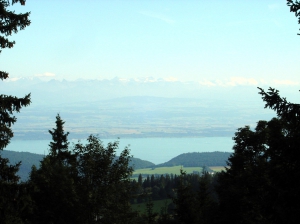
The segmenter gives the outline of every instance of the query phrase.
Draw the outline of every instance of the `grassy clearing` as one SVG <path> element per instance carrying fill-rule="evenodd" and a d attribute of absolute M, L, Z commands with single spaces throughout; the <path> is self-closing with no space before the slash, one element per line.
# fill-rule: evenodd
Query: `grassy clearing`
<path fill-rule="evenodd" d="M 210 166 L 209 168 L 214 171 L 216 172 L 220 172 L 226 169 L 225 168 L 224 166 Z"/>
<path fill-rule="evenodd" d="M 178 166 L 175 166 L 171 167 L 160 167 L 152 169 L 153 168 L 139 169 L 135 170 L 133 174 L 137 174 L 137 175 L 141 174 L 148 175 L 152 175 L 159 174 L 157 175 L 166 174 L 175 174 L 179 175 L 181 167 L 182 167 L 185 172 L 186 170 L 186 173 L 193 173 L 193 171 L 202 172 L 202 167 L 186 167 Z"/>
<path fill-rule="evenodd" d="M 166 206 L 167 204 L 167 206 L 173 201 L 170 199 L 163 199 L 165 200 L 161 200 L 153 201 L 153 211 L 159 214 L 160 214 L 161 208 Z M 145 213 L 146 211 L 146 201 L 145 203 L 135 204 L 131 205 L 133 210 L 139 212 L 141 214 Z"/>

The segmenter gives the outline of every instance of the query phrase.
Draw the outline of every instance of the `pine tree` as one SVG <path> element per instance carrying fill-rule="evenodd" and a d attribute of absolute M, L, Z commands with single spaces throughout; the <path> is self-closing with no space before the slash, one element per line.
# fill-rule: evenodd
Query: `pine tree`
<path fill-rule="evenodd" d="M 287 0 L 287 5 L 290 7 L 290 11 L 295 13 L 295 15 L 298 19 L 298 23 L 300 24 L 300 2 L 297 0 L 295 1 L 291 0 Z M 299 32 L 298 35 L 300 35 Z"/>
<path fill-rule="evenodd" d="M 24 223 L 23 221 L 24 211 L 27 210 L 27 198 L 25 201 L 26 195 L 26 186 L 18 183 L 19 177 L 15 174 L 18 172 L 21 162 L 14 165 L 9 164 L 9 160 L 5 158 L 2 158 L 0 153 L 0 223 Z M 15 42 L 8 39 L 9 36 L 25 28 L 30 24 L 29 13 L 17 14 L 13 11 L 7 9 L 9 6 L 19 2 L 22 6 L 26 2 L 22 0 L 13 0 L 12 3 L 8 0 L 0 0 L 0 54 L 4 48 L 11 48 L 14 46 Z M 16 112 L 20 112 L 21 107 L 27 107 L 30 103 L 30 94 L 25 95 L 25 97 L 21 98 L 9 95 L 1 94 L 0 97 L 0 152 L 9 144 L 13 134 L 11 127 L 17 120 L 13 113 Z M 0 70 L 0 79 L 4 80 L 8 78 L 8 73 Z"/>
<path fill-rule="evenodd" d="M 299 203 L 300 198 L 299 189 L 299 178 L 300 154 L 299 150 L 300 140 L 300 104 L 290 103 L 286 99 L 279 96 L 279 91 L 271 88 L 266 92 L 260 88 L 260 93 L 265 103 L 265 107 L 269 107 L 277 113 L 277 117 L 267 121 L 259 121 L 255 129 L 251 130 L 249 126 L 239 129 L 234 138 L 235 144 L 233 148 L 234 152 L 228 160 L 228 166 L 227 170 L 219 175 L 219 185 L 217 189 L 220 203 L 220 223 L 299 223 L 300 219 L 297 212 L 300 208 Z"/>
<path fill-rule="evenodd" d="M 172 199 L 175 206 L 174 213 L 175 211 L 174 217 L 177 222 L 184 224 L 191 224 L 195 223 L 196 219 L 195 211 L 195 207 L 194 207 L 196 195 L 193 191 L 190 183 L 186 181 L 186 172 L 181 169 L 180 168 L 180 173 L 178 185 L 176 191 L 176 196 Z"/>
<path fill-rule="evenodd" d="M 217 209 L 217 202 L 213 199 L 211 190 L 212 180 L 213 176 L 207 172 L 206 171 L 202 171 L 202 175 L 199 180 L 199 188 L 197 192 L 196 198 L 196 202 L 195 204 L 197 220 L 196 223 L 206 224 L 210 224 L 215 223 L 215 216 Z"/>
<path fill-rule="evenodd" d="M 13 136 L 13 133 L 11 129 L 11 125 L 15 123 L 17 119 L 13 116 L 13 112 L 19 112 L 21 108 L 30 104 L 30 94 L 29 94 L 22 98 L 18 98 L 14 96 L 10 96 L 2 94 L 0 96 L 0 112 L 1 116 L 0 121 L 0 150 L 2 150 L 9 144 L 10 140 Z M 6 0 L 0 0 L 0 54 L 2 49 L 14 47 L 15 42 L 8 39 L 7 37 L 12 35 L 13 33 L 17 33 L 19 29 L 23 29 L 29 25 L 30 25 L 29 14 L 31 13 L 17 14 L 13 11 L 10 11 L 6 8 L 10 6 L 10 1 Z M 3 80 L 8 78 L 8 73 L 0 70 L 0 79 Z M 19 2 L 23 5 L 25 4 L 25 0 L 13 0 L 12 4 Z"/>
<path fill-rule="evenodd" d="M 68 139 L 69 132 L 64 133 L 64 125 L 65 123 L 61 118 L 59 114 L 57 114 L 56 119 L 56 127 L 49 131 L 52 137 L 52 141 L 49 145 L 50 149 L 50 156 L 51 156 L 57 161 L 65 163 L 65 164 L 72 161 L 70 161 L 72 158 L 71 153 L 68 149 L 69 144 Z"/>
<path fill-rule="evenodd" d="M 144 213 L 144 218 L 147 224 L 154 224 L 155 222 L 155 218 L 158 214 L 155 212 L 154 211 L 154 204 L 152 200 L 150 195 L 147 195 L 146 210 L 145 215 Z"/>
<path fill-rule="evenodd" d="M 41 161 L 39 170 L 33 167 L 30 176 L 30 184 L 36 189 L 31 193 L 36 205 L 35 216 L 31 221 L 33 223 L 83 223 L 78 221 L 78 217 L 79 215 L 78 210 L 80 206 L 77 195 L 75 182 L 77 177 L 76 166 L 76 158 L 68 149 L 69 142 L 67 137 L 69 133 L 64 132 L 64 122 L 58 114 L 56 117 L 56 128 L 48 131 L 52 136 L 53 141 L 49 143 L 50 149 L 49 154 Z"/>
<path fill-rule="evenodd" d="M 0 97 L 0 150 L 2 150 L 9 144 L 13 134 L 11 127 L 18 119 L 12 114 L 15 112 L 20 112 L 21 108 L 30 104 L 30 94 L 25 95 L 22 99 L 15 96 L 1 94 Z M 2 51 L 1 49 L 10 48 L 14 47 L 15 41 L 10 41 L 7 37 L 12 35 L 12 33 L 17 33 L 19 29 L 23 29 L 30 24 L 29 13 L 21 14 L 17 14 L 7 9 L 10 5 L 10 1 L 6 0 L 0 0 L 0 52 Z M 18 170 L 20 163 L 19 163 L 14 166 L 10 165 L 11 166 L 6 165 L 10 162 L 6 159 L 2 159 L 0 154 L 1 165 L 0 174 L 0 181 L 15 182 L 17 177 L 15 175 Z M 8 78 L 8 73 L 0 70 L 0 79 L 3 80 Z M 25 1 L 13 0 L 12 4 L 19 2 L 23 5 L 25 4 Z"/>

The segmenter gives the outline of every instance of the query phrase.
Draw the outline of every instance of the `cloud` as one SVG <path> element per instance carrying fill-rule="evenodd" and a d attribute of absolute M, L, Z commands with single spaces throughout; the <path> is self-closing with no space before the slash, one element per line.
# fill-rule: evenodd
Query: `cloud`
<path fill-rule="evenodd" d="M 300 83 L 296 81 L 288 80 L 274 80 L 273 79 L 272 84 L 277 85 L 281 85 L 296 86 L 300 84 Z"/>
<path fill-rule="evenodd" d="M 205 86 L 216 86 L 217 84 L 213 82 L 206 79 L 198 82 L 200 83 L 198 84 Z"/>
<path fill-rule="evenodd" d="M 177 78 L 173 77 L 168 77 L 164 78 L 164 81 L 170 82 L 174 82 L 179 81 Z"/>
<path fill-rule="evenodd" d="M 53 73 L 47 72 L 43 74 L 38 74 L 34 76 L 37 77 L 47 77 L 47 78 L 51 77 L 55 77 L 56 75 Z"/>
<path fill-rule="evenodd" d="M 143 11 L 139 12 L 139 13 L 145 16 L 161 20 L 162 21 L 169 24 L 174 24 L 175 22 L 174 20 L 162 14 L 160 14 L 144 11 Z"/>
<path fill-rule="evenodd" d="M 150 82 L 157 82 L 157 79 L 156 79 L 152 77 L 138 77 L 140 78 L 135 78 L 133 79 L 134 81 L 143 83 Z"/>
<path fill-rule="evenodd" d="M 198 82 L 200 85 L 207 86 L 221 86 L 225 87 L 236 86 L 299 86 L 300 82 L 299 81 L 287 80 L 277 80 L 279 79 L 272 80 L 258 79 L 242 77 L 232 77 L 228 79 L 223 79 L 209 80 L 205 79 Z"/>
<path fill-rule="evenodd" d="M 17 81 L 22 78 L 18 77 L 12 77 L 14 78 L 10 78 L 9 81 Z"/>
<path fill-rule="evenodd" d="M 253 78 L 237 77 L 232 77 L 229 79 L 225 79 L 209 80 L 205 79 L 200 81 L 199 82 L 200 85 L 209 86 L 239 86 L 243 85 L 252 86 L 257 86 L 259 83 L 260 82 Z"/>
<path fill-rule="evenodd" d="M 252 85 L 256 86 L 258 85 L 258 81 L 253 78 L 237 77 L 232 77 L 231 76 L 230 81 L 227 82 L 227 85 L 235 86 L 238 85 Z"/>

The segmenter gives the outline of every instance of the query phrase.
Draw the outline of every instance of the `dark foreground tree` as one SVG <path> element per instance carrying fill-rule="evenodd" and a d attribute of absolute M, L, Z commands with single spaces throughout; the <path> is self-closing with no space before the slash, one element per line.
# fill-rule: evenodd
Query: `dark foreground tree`
<path fill-rule="evenodd" d="M 14 46 L 15 42 L 8 39 L 7 37 L 11 36 L 13 33 L 17 33 L 21 29 L 23 29 L 30 24 L 29 13 L 19 14 L 16 13 L 7 9 L 10 5 L 15 3 L 20 2 L 23 6 L 25 3 L 25 1 L 13 0 L 11 4 L 9 0 L 0 0 L 0 54 L 3 49 L 7 48 L 11 48 Z M 0 112 L 1 116 L 0 123 L 0 150 L 2 150 L 9 144 L 10 140 L 13 136 L 13 133 L 10 126 L 16 122 L 16 118 L 17 117 L 13 116 L 13 112 L 19 112 L 21 108 L 30 104 L 30 93 L 23 98 L 18 98 L 14 96 L 10 96 L 2 94 L 0 96 Z M 3 80 L 8 78 L 8 73 L 0 70 L 0 79 Z"/>
<path fill-rule="evenodd" d="M 18 98 L 14 96 L 10 96 L 1 94 L 0 97 L 0 112 L 1 116 L 0 123 L 0 150 L 2 150 L 9 144 L 10 140 L 13 136 L 13 133 L 11 129 L 11 125 L 15 123 L 17 119 L 13 116 L 13 112 L 19 112 L 21 108 L 30 104 L 30 93 L 23 98 Z M 17 14 L 13 11 L 6 9 L 11 5 L 9 0 L 0 0 L 0 51 L 1 53 L 1 49 L 10 48 L 14 46 L 15 42 L 8 39 L 7 37 L 12 35 L 14 33 L 18 33 L 19 29 L 23 29 L 30 24 L 29 13 Z M 0 79 L 3 80 L 8 78 L 8 73 L 0 70 Z M 13 0 L 12 4 L 19 2 L 23 5 L 25 4 L 25 1 L 19 0 Z"/>
<path fill-rule="evenodd" d="M 201 175 L 197 174 L 187 174 L 181 169 L 181 173 L 178 179 L 175 196 L 172 199 L 174 207 L 172 216 L 173 218 L 166 223 L 194 224 L 198 223 L 205 224 L 211 224 L 215 223 L 215 214 L 217 210 L 217 202 L 213 195 L 213 180 L 217 177 L 205 171 L 203 171 Z"/>
<path fill-rule="evenodd" d="M 176 197 L 172 198 L 174 205 L 175 203 L 174 215 L 175 219 L 178 223 L 182 223 L 186 224 L 191 223 L 195 223 L 196 219 L 195 206 L 194 208 L 196 196 L 191 187 L 191 183 L 186 180 L 185 175 L 186 177 L 186 172 L 181 169 L 180 170 L 179 182 L 177 184 L 176 193 Z"/>
<path fill-rule="evenodd" d="M 219 175 L 219 182 L 218 191 L 220 202 L 220 223 L 300 223 L 300 217 L 298 213 L 300 209 L 299 177 L 300 171 L 298 168 L 300 164 L 300 153 L 299 149 L 300 141 L 300 105 L 288 102 L 279 96 L 279 91 L 269 88 L 269 92 L 259 89 L 266 106 L 276 111 L 277 117 L 267 121 L 259 121 L 254 131 L 248 126 L 239 129 L 234 138 L 235 144 L 233 148 L 234 152 L 228 161 L 229 168 L 224 172 Z"/>
<path fill-rule="evenodd" d="M 16 112 L 20 112 L 21 108 L 30 104 L 30 94 L 29 94 L 22 98 L 20 98 L 13 96 L 1 94 L 0 97 L 0 223 L 24 223 L 27 217 L 25 213 L 27 212 L 29 203 L 30 205 L 30 199 L 26 196 L 27 188 L 25 184 L 18 184 L 19 178 L 16 174 L 19 169 L 20 162 L 14 165 L 10 164 L 8 159 L 1 157 L 1 151 L 9 144 L 13 134 L 11 127 L 17 120 L 13 113 Z M 2 49 L 14 47 L 15 42 L 8 39 L 13 33 L 17 33 L 21 29 L 23 29 L 30 24 L 29 13 L 18 14 L 13 11 L 8 10 L 9 5 L 20 2 L 23 6 L 26 1 L 13 0 L 11 4 L 8 0 L 0 0 L 0 54 Z M 0 79 L 3 80 L 8 78 L 8 73 L 0 70 Z"/>
<path fill-rule="evenodd" d="M 105 148 L 98 137 L 92 135 L 88 137 L 86 145 L 80 142 L 74 145 L 71 152 L 68 147 L 69 143 L 67 139 L 68 133 L 65 133 L 63 127 L 64 123 L 58 114 L 56 118 L 56 127 L 50 132 L 53 140 L 50 144 L 50 153 L 41 161 L 41 165 L 39 169 L 33 167 L 31 172 L 29 181 L 34 190 L 32 194 L 35 204 L 35 214 L 30 221 L 33 223 L 73 223 L 130 223 L 134 214 L 131 210 L 130 200 L 132 193 L 132 185 L 130 179 L 133 169 L 129 165 L 130 158 L 129 149 L 125 148 L 121 153 L 119 157 L 116 157 L 116 151 L 118 147 L 118 142 L 109 143 Z"/>
<path fill-rule="evenodd" d="M 81 206 L 82 223 L 95 223 L 95 221 L 102 223 L 131 223 L 134 214 L 131 210 L 130 199 L 133 191 L 130 179 L 133 169 L 129 164 L 131 157 L 129 154 L 129 149 L 126 147 L 121 153 L 119 157 L 116 157 L 116 151 L 118 148 L 118 142 L 109 143 L 105 148 L 104 146 L 98 137 L 90 135 L 87 140 L 87 144 L 77 143 L 74 148 L 74 152 L 77 158 L 78 183 L 77 184 Z"/>
<path fill-rule="evenodd" d="M 290 7 L 290 11 L 295 13 L 295 15 L 298 19 L 298 23 L 300 24 L 300 2 L 297 0 L 293 1 L 295 0 L 287 0 L 287 5 Z M 298 35 L 300 35 L 299 33 Z"/>
<path fill-rule="evenodd" d="M 49 143 L 50 148 L 49 153 L 40 163 L 40 168 L 33 167 L 31 172 L 29 181 L 34 190 L 32 196 L 36 204 L 35 209 L 35 215 L 31 221 L 34 223 L 54 223 L 58 224 L 69 223 L 78 223 L 79 205 L 76 189 L 76 182 L 77 174 L 75 164 L 76 159 L 75 155 L 72 155 L 68 148 L 69 143 L 67 137 L 69 133 L 65 133 L 63 125 L 64 123 L 58 114 L 56 117 L 56 126 L 50 133 L 53 141 Z"/>

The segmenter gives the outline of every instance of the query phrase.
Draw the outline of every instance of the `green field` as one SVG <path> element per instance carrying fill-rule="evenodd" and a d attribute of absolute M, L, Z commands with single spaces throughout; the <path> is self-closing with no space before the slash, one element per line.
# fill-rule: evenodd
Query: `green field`
<path fill-rule="evenodd" d="M 139 174 L 141 174 L 144 176 L 150 175 L 154 175 L 173 174 L 180 175 L 180 171 L 181 167 L 187 174 L 194 173 L 192 172 L 196 171 L 200 173 L 202 172 L 202 167 L 186 167 L 178 166 L 175 166 L 171 167 L 164 167 L 152 168 L 138 169 L 133 172 L 132 179 L 136 179 L 137 180 Z M 226 170 L 224 166 L 211 166 L 210 169 L 216 172 L 221 172 L 222 170 Z"/>
<path fill-rule="evenodd" d="M 155 212 L 159 214 L 160 214 L 161 208 L 165 207 L 167 204 L 167 206 L 173 201 L 170 199 L 163 199 L 165 200 L 161 200 L 153 201 L 153 212 Z M 133 210 L 136 211 L 137 211 L 141 214 L 145 213 L 146 209 L 146 201 L 145 203 L 135 204 L 133 204 L 131 205 Z"/>
<path fill-rule="evenodd" d="M 133 175 L 137 175 L 141 174 L 148 175 L 152 175 L 158 174 L 156 175 L 169 174 L 175 174 L 179 175 L 180 174 L 180 170 L 181 168 L 188 173 L 193 173 L 193 171 L 202 172 L 202 167 L 186 167 L 178 166 L 174 166 L 172 167 L 164 167 L 152 168 L 138 169 L 134 171 Z"/>
<path fill-rule="evenodd" d="M 223 166 L 212 166 L 208 168 L 210 168 L 210 169 L 216 172 L 220 172 L 224 170 L 225 172 L 225 167 Z"/>

